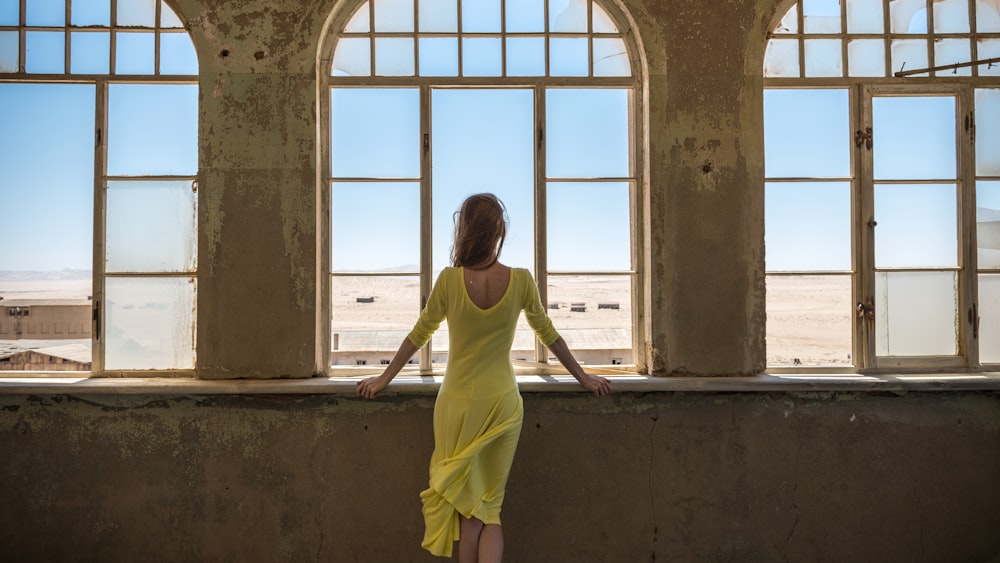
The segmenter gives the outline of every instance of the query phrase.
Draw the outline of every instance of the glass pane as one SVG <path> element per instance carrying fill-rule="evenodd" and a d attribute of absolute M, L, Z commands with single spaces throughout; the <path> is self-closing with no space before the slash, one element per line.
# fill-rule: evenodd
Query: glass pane
<path fill-rule="evenodd" d="M 826 183 L 811 182 L 807 183 L 767 183 L 765 190 L 765 223 L 766 265 L 767 271 L 851 271 L 851 201 L 850 184 L 846 182 Z"/>
<path fill-rule="evenodd" d="M 624 89 L 564 89 L 548 88 L 546 92 L 546 176 L 550 178 L 619 178 L 629 176 L 629 100 L 628 91 Z"/>
<path fill-rule="evenodd" d="M 380 76 L 413 76 L 415 71 L 414 66 L 414 38 L 375 38 L 375 75 Z"/>
<path fill-rule="evenodd" d="M 887 185 L 882 184 L 874 186 L 875 221 L 875 266 L 880 268 L 933 267 L 954 267 L 958 265 L 957 251 L 958 243 L 957 216 L 957 187 L 953 184 L 940 185 L 930 184 L 902 185 L 898 184 Z"/>
<path fill-rule="evenodd" d="M 20 11 L 19 0 L 0 0 L 0 26 L 16 26 L 20 25 Z"/>
<path fill-rule="evenodd" d="M 198 86 L 179 84 L 113 84 L 109 86 L 108 135 L 108 174 L 113 176 L 144 175 L 195 175 L 198 169 L 197 134 Z"/>
<path fill-rule="evenodd" d="M 1000 126 L 993 125 L 985 127 L 977 127 L 975 139 L 976 147 L 976 174 L 980 176 L 1000 176 Z M 975 90 L 975 113 L 977 123 L 1000 124 L 1000 89 L 987 89 L 981 88 Z"/>
<path fill-rule="evenodd" d="M 366 33 L 370 31 L 370 6 L 368 2 L 364 2 L 354 13 L 348 22 L 345 27 L 345 33 Z"/>
<path fill-rule="evenodd" d="M 884 41 L 880 39 L 855 39 L 848 42 L 849 76 L 866 77 L 880 77 L 885 76 Z"/>
<path fill-rule="evenodd" d="M 565 38 L 551 37 L 550 42 L 550 76 L 588 76 L 588 38 Z"/>
<path fill-rule="evenodd" d="M 803 10 L 804 33 L 841 33 L 841 21 L 840 0 L 802 0 Z"/>
<path fill-rule="evenodd" d="M 594 76 L 631 76 L 630 65 L 624 40 L 617 38 L 604 39 L 600 38 L 593 38 Z"/>
<path fill-rule="evenodd" d="M 547 188 L 547 253 L 548 269 L 552 271 L 629 271 L 631 267 L 629 184 L 625 182 L 603 183 L 550 183 Z"/>
<path fill-rule="evenodd" d="M 587 22 L 587 0 L 548 0 L 549 16 L 549 23 L 550 31 L 555 32 L 576 32 L 583 33 L 588 31 Z"/>
<path fill-rule="evenodd" d="M 1000 58 L 1000 39 L 983 39 L 978 42 L 978 60 L 996 58 Z M 1000 76 L 1000 63 L 994 62 L 993 63 L 981 64 L 976 67 L 979 76 Z"/>
<path fill-rule="evenodd" d="M 507 66 L 506 72 L 508 76 L 545 76 L 545 41 L 543 37 L 509 37 L 506 39 L 507 45 L 506 58 Z"/>
<path fill-rule="evenodd" d="M 847 22 L 847 31 L 850 33 L 869 33 L 880 34 L 884 33 L 883 6 L 881 1 L 863 0 L 846 0 Z"/>
<path fill-rule="evenodd" d="M 841 49 L 841 39 L 817 39 L 804 41 L 805 57 L 805 75 L 812 77 L 839 77 L 843 75 L 843 55 Z"/>
<path fill-rule="evenodd" d="M 110 32 L 105 31 L 101 32 L 72 32 L 71 37 L 71 72 L 75 74 L 107 74 L 110 69 Z"/>
<path fill-rule="evenodd" d="M 764 127 L 765 173 L 768 178 L 790 177 L 805 178 L 845 178 L 850 176 L 850 159 L 849 92 L 845 89 L 824 89 L 816 90 L 794 89 L 785 90 L 767 89 L 764 93 Z"/>
<path fill-rule="evenodd" d="M 851 277 L 846 275 L 804 275 L 800 276 L 766 276 L 766 331 L 767 365 L 775 367 L 804 366 L 852 366 L 852 341 L 853 319 Z"/>
<path fill-rule="evenodd" d="M 968 0 L 935 0 L 933 3 L 934 29 L 936 33 L 968 33 L 970 30 L 970 23 L 968 7 Z"/>
<path fill-rule="evenodd" d="M 419 178 L 420 172 L 419 89 L 374 89 L 336 88 L 331 91 L 331 155 L 333 176 L 343 178 Z"/>
<path fill-rule="evenodd" d="M 74 26 L 102 26 L 106 27 L 110 26 L 110 0 L 72 0 L 71 5 L 71 20 Z"/>
<path fill-rule="evenodd" d="M 346 182 L 334 182 L 332 188 L 331 246 L 332 256 L 332 271 L 339 272 L 420 272 L 420 183 Z M 377 217 L 381 228 L 371 229 L 372 217 Z"/>
<path fill-rule="evenodd" d="M 976 0 L 976 9 L 977 32 L 982 33 L 991 32 L 989 33 L 1000 32 L 1000 7 L 995 0 Z"/>
<path fill-rule="evenodd" d="M 462 72 L 464 76 L 500 76 L 502 67 L 501 56 L 501 44 L 499 38 L 488 37 L 484 38 L 476 37 L 468 38 L 462 38 L 462 63 L 463 67 Z"/>
<path fill-rule="evenodd" d="M 462 0 L 461 6 L 462 16 L 462 32 L 467 33 L 497 33 L 501 31 L 501 15 L 500 0 Z"/>
<path fill-rule="evenodd" d="M 585 365 L 606 365 L 614 363 L 632 364 L 632 344 L 631 287 L 630 276 L 549 276 L 548 281 L 548 312 L 556 328 L 567 343 L 576 358 Z M 526 326 L 524 332 L 533 340 L 533 334 Z"/>
<path fill-rule="evenodd" d="M 958 315 L 957 272 L 932 272 L 907 271 L 903 272 L 876 272 L 876 353 L 880 356 L 920 356 L 931 355 L 949 356 L 957 354 Z"/>
<path fill-rule="evenodd" d="M 928 68 L 927 42 L 921 38 L 914 40 L 893 40 L 891 46 L 891 72 L 900 72 Z M 920 74 L 910 75 L 913 76 L 927 76 L 929 75 L 925 72 Z"/>
<path fill-rule="evenodd" d="M 370 38 L 342 38 L 337 42 L 333 62 L 333 76 L 371 76 L 371 65 Z"/>
<path fill-rule="evenodd" d="M 160 15 L 160 27 L 169 29 L 178 28 L 184 28 L 184 24 L 168 5 L 161 0 L 160 5 L 161 12 Z"/>
<path fill-rule="evenodd" d="M 544 0 L 504 0 L 506 7 L 506 32 L 510 33 L 529 32 L 543 32 L 545 29 L 544 13 L 545 5 Z"/>
<path fill-rule="evenodd" d="M 979 269 L 1000 269 L 1000 181 L 978 181 L 977 186 L 977 223 L 978 265 Z"/>
<path fill-rule="evenodd" d="M 456 32 L 458 15 L 457 4 L 457 0 L 419 0 L 418 4 L 419 14 L 419 26 L 421 31 L 436 32 Z"/>
<path fill-rule="evenodd" d="M 25 32 L 25 65 L 27 73 L 52 74 L 63 74 L 65 70 L 65 44 L 65 32 Z"/>
<path fill-rule="evenodd" d="M 956 179 L 956 125 L 955 100 L 952 96 L 938 97 L 880 97 L 872 99 L 873 123 L 873 146 L 874 178 L 879 179 Z"/>
<path fill-rule="evenodd" d="M 890 29 L 891 33 L 906 33 L 919 34 L 928 33 L 927 22 L 926 0 L 890 0 L 889 4 L 890 10 Z"/>
<path fill-rule="evenodd" d="M 192 181 L 143 181 L 131 182 L 113 181 L 108 183 L 106 227 L 106 271 L 130 273 L 149 272 L 191 272 L 195 271 L 196 249 L 196 211 L 197 195 Z"/>
<path fill-rule="evenodd" d="M 458 39 L 454 37 L 436 38 L 421 38 L 419 45 L 419 75 L 424 76 L 458 76 Z"/>
<path fill-rule="evenodd" d="M 195 332 L 196 280 L 191 277 L 113 277 L 105 280 L 106 293 L 105 326 L 105 367 L 110 370 L 123 369 L 194 369 L 195 352 L 194 348 Z"/>
<path fill-rule="evenodd" d="M 410 32 L 414 31 L 414 0 L 374 0 L 375 22 L 374 28 L 376 32 Z"/>
<path fill-rule="evenodd" d="M 167 75 L 198 75 L 198 61 L 193 43 L 187 33 L 160 33 L 160 74 Z"/>
<path fill-rule="evenodd" d="M 592 12 L 592 27 L 594 33 L 618 33 L 618 29 L 613 20 L 601 6 L 593 2 L 591 6 Z"/>
<path fill-rule="evenodd" d="M 116 51 L 115 74 L 154 74 L 155 52 L 155 37 L 154 33 L 117 32 L 116 37 Z"/>
<path fill-rule="evenodd" d="M 120 26 L 138 26 L 151 28 L 155 27 L 155 8 L 156 0 L 130 0 L 117 2 L 117 16 L 116 23 Z"/>
<path fill-rule="evenodd" d="M 797 33 L 798 29 L 798 3 L 794 3 L 782 18 L 774 33 L 778 34 L 791 33 Z"/>
<path fill-rule="evenodd" d="M 979 328 L 980 362 L 984 364 L 993 364 L 1000 363 L 1000 275 L 994 274 L 982 274 L 978 276 L 979 299 Z"/>
<path fill-rule="evenodd" d="M 331 363 L 335 365 L 368 365 L 380 370 L 381 360 L 391 360 L 395 352 L 418 318 L 420 310 L 420 278 L 415 276 L 334 276 L 331 281 L 332 324 Z"/>
<path fill-rule="evenodd" d="M 935 52 L 935 59 L 934 66 L 942 66 L 960 63 L 966 63 L 971 60 L 970 39 L 949 39 L 945 38 L 937 40 L 934 44 Z M 961 67 L 961 68 L 939 71 L 934 72 L 936 76 L 969 76 L 973 73 L 971 67 Z"/>
<path fill-rule="evenodd" d="M 8 72 L 13 73 L 18 72 L 19 68 L 19 32 L 15 31 L 2 31 L 0 34 L 0 73 L 4 73 Z"/>
<path fill-rule="evenodd" d="M 27 0 L 25 6 L 26 26 L 45 26 L 60 27 L 65 25 L 66 8 L 66 4 L 65 0 Z"/>
<path fill-rule="evenodd" d="M 502 200 L 507 210 L 509 223 L 501 260 L 508 265 L 533 269 L 534 255 L 534 100 L 532 91 L 523 89 L 436 89 L 432 91 L 433 187 L 433 267 L 435 272 L 450 264 L 450 255 L 453 239 L 453 216 L 467 196 L 481 192 L 491 192 Z"/>
<path fill-rule="evenodd" d="M 799 77 L 798 40 L 777 39 L 773 39 L 768 42 L 767 50 L 765 54 L 764 71 L 765 76 L 772 77 Z"/>

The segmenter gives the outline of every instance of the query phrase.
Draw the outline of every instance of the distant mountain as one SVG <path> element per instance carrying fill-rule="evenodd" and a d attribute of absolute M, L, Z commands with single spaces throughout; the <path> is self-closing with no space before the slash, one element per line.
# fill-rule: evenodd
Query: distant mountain
<path fill-rule="evenodd" d="M 0 270 L 0 281 L 29 281 L 52 280 L 79 280 L 83 279 L 88 280 L 92 278 L 92 272 L 89 270 L 81 270 L 64 269 L 56 271 L 33 271 L 11 270 Z"/>

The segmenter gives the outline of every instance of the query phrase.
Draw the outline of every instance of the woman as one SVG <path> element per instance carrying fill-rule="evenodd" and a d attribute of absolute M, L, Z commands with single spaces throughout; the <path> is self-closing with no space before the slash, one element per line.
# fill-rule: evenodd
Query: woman
<path fill-rule="evenodd" d="M 492 194 L 476 194 L 466 199 L 458 213 L 452 257 L 454 266 L 441 272 L 419 319 L 381 376 L 358 382 L 357 395 L 371 399 L 388 384 L 447 317 L 449 328 L 449 360 L 434 410 L 434 449 L 430 465 L 430 487 L 421 493 L 426 530 L 422 546 L 435 555 L 450 557 L 457 539 L 459 561 L 484 563 L 502 560 L 503 542 L 499 516 L 506 483 L 522 425 L 523 411 L 510 357 L 517 320 L 522 310 L 537 336 L 584 387 L 599 396 L 612 392 L 609 380 L 585 373 L 554 328 L 539 300 L 538 290 L 528 270 L 511 268 L 497 261 L 506 235 L 506 213 L 502 203 Z"/>

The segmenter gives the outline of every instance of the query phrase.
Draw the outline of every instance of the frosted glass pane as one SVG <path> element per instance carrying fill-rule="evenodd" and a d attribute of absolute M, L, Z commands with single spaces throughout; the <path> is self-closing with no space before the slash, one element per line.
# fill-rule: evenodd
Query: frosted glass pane
<path fill-rule="evenodd" d="M 979 181 L 977 185 L 977 221 L 978 267 L 982 269 L 1000 269 L 1000 182 L 994 181 Z"/>
<path fill-rule="evenodd" d="M 764 117 L 765 173 L 768 178 L 790 177 L 807 178 L 850 177 L 850 153 L 849 94 L 847 89 L 787 90 L 769 89 L 764 92 Z"/>
<path fill-rule="evenodd" d="M 958 311 L 957 272 L 876 272 L 876 353 L 880 356 L 951 356 L 957 353 Z"/>
<path fill-rule="evenodd" d="M 458 28 L 458 0 L 419 0 L 418 4 L 419 14 L 419 26 L 421 31 L 438 32 L 456 32 Z"/>
<path fill-rule="evenodd" d="M 772 39 L 768 43 L 765 55 L 764 68 L 764 75 L 770 77 L 799 77 L 800 71 L 799 67 L 798 48 L 798 40 L 776 39 Z"/>
<path fill-rule="evenodd" d="M 970 22 L 968 8 L 968 0 L 937 0 L 933 1 L 934 29 L 936 33 L 968 33 L 970 30 Z"/>
<path fill-rule="evenodd" d="M 852 304 L 851 275 L 804 275 L 800 276 L 766 276 L 766 331 L 767 365 L 774 367 L 821 366 L 852 366 L 852 335 L 854 315 Z"/>
<path fill-rule="evenodd" d="M 161 0 L 160 4 L 161 8 L 160 19 L 160 27 L 169 29 L 180 28 L 184 28 L 184 24 L 168 5 Z"/>
<path fill-rule="evenodd" d="M 851 271 L 851 199 L 850 184 L 846 182 L 827 183 L 809 182 L 767 183 L 765 189 L 765 254 L 767 271 Z"/>
<path fill-rule="evenodd" d="M 26 15 L 26 24 L 29 26 L 45 26 L 60 27 L 65 25 L 66 5 L 65 0 L 27 0 L 25 7 Z"/>
<path fill-rule="evenodd" d="M 951 97 L 928 97 L 878 97 L 872 99 L 874 139 L 873 144 L 874 175 L 876 179 L 956 179 L 956 132 L 955 99 Z"/>
<path fill-rule="evenodd" d="M 116 36 L 116 51 L 115 74 L 154 74 L 155 52 L 155 35 L 151 32 L 147 33 L 119 32 Z"/>
<path fill-rule="evenodd" d="M 920 39 L 916 40 L 893 40 L 891 46 L 891 56 L 892 72 L 898 72 L 928 68 L 927 51 L 927 41 Z M 910 76 L 928 76 L 927 72 Z"/>
<path fill-rule="evenodd" d="M 195 270 L 196 250 L 196 211 L 197 195 L 190 181 L 143 181 L 129 182 L 113 181 L 108 183 L 107 195 L 106 242 L 106 271 L 131 273 L 148 272 L 191 272 Z"/>
<path fill-rule="evenodd" d="M 364 2 L 354 13 L 345 27 L 345 33 L 366 33 L 370 31 L 370 6 L 368 2 Z"/>
<path fill-rule="evenodd" d="M 371 64 L 370 39 L 363 38 L 344 37 L 337 42 L 333 62 L 333 76 L 371 76 Z"/>
<path fill-rule="evenodd" d="M 954 267 L 958 265 L 957 250 L 958 245 L 957 216 L 957 190 L 955 184 L 945 185 L 921 184 L 909 185 L 875 185 L 874 198 L 876 227 L 875 232 L 875 264 L 877 268 L 916 267 Z"/>
<path fill-rule="evenodd" d="M 980 362 L 984 364 L 993 364 L 1000 363 L 1000 275 L 994 274 L 983 274 L 978 277 L 979 298 L 978 305 L 980 321 L 979 328 Z"/>
<path fill-rule="evenodd" d="M 975 90 L 975 113 L 977 123 L 994 124 L 988 127 L 976 127 L 976 173 L 980 176 L 1000 176 L 1000 126 L 996 125 L 1000 123 L 1000 89 L 985 89 L 981 88 Z"/>
<path fill-rule="evenodd" d="M 198 86 L 193 84 L 113 84 L 109 86 L 108 135 L 108 174 L 113 176 L 142 175 L 195 175 L 198 169 L 197 150 L 197 132 Z"/>
<path fill-rule="evenodd" d="M 555 271 L 625 271 L 631 270 L 629 184 L 624 182 L 602 183 L 549 183 L 547 189 L 547 235 L 548 269 Z"/>
<path fill-rule="evenodd" d="M 884 43 L 883 39 L 856 39 L 848 41 L 849 76 L 866 77 L 880 77 L 885 76 Z"/>
<path fill-rule="evenodd" d="M 65 70 L 65 44 L 65 34 L 61 32 L 27 32 L 25 40 L 25 67 L 27 73 L 52 74 L 63 74 Z"/>
<path fill-rule="evenodd" d="M 126 369 L 194 369 L 195 352 L 194 348 L 195 332 L 196 279 L 188 277 L 162 277 L 152 278 L 130 277 L 115 277 L 106 279 L 105 340 L 105 366 L 107 370 Z"/>
<path fill-rule="evenodd" d="M 420 312 L 420 279 L 416 276 L 335 276 L 331 281 L 331 305 L 332 351 L 331 364 L 336 365 L 358 365 L 359 359 L 379 370 L 381 360 L 390 360 L 401 342 L 409 332 Z"/>
<path fill-rule="evenodd" d="M 331 152 L 333 176 L 343 178 L 418 178 L 420 174 L 419 90 L 415 89 L 386 88 L 379 89 L 336 88 L 331 91 Z"/>
<path fill-rule="evenodd" d="M 506 72 L 508 76 L 545 76 L 545 41 L 543 37 L 507 37 L 506 55 L 507 67 Z"/>
<path fill-rule="evenodd" d="M 940 39 L 934 43 L 935 55 L 935 59 L 934 66 L 941 66 L 959 63 L 966 63 L 971 60 L 970 39 L 946 39 Z M 973 73 L 971 67 L 963 67 L 955 69 L 936 71 L 934 76 L 969 76 Z"/>
<path fill-rule="evenodd" d="M 530 89 L 434 89 L 431 96 L 433 192 L 433 269 L 437 271 L 450 263 L 450 253 L 453 240 L 454 214 L 468 195 L 481 192 L 492 192 L 502 200 L 507 209 L 509 224 L 501 258 L 507 265 L 532 268 L 534 259 L 534 187 L 535 153 L 534 96 Z"/>
<path fill-rule="evenodd" d="M 1000 58 L 1000 39 L 987 39 L 978 41 L 978 60 L 996 58 Z M 1000 76 L 1000 63 L 995 62 L 976 66 L 977 70 L 979 76 Z"/>
<path fill-rule="evenodd" d="M 103 32 L 72 32 L 71 37 L 71 72 L 75 74 L 107 74 L 110 69 L 110 32 Z"/>
<path fill-rule="evenodd" d="M 981 33 L 990 32 L 1000 32 L 1000 4 L 995 0 L 976 0 L 976 10 L 977 32 Z"/>
<path fill-rule="evenodd" d="M 375 22 L 374 28 L 376 32 L 412 32 L 414 29 L 414 0 L 374 0 Z"/>
<path fill-rule="evenodd" d="M 792 33 L 797 33 L 798 27 L 798 5 L 796 2 L 782 18 L 774 32 L 775 34 Z"/>
<path fill-rule="evenodd" d="M 462 32 L 467 33 L 496 33 L 501 31 L 501 15 L 500 0 L 461 0 L 462 14 Z"/>
<path fill-rule="evenodd" d="M 617 33 L 618 29 L 613 20 L 601 6 L 595 3 L 592 3 L 592 27 L 594 33 Z"/>
<path fill-rule="evenodd" d="M 458 76 L 458 38 L 452 37 L 434 38 L 421 38 L 419 45 L 419 75 L 424 76 Z"/>
<path fill-rule="evenodd" d="M 606 39 L 593 38 L 594 76 L 631 76 L 630 65 L 624 40 L 616 38 Z"/>
<path fill-rule="evenodd" d="M 414 38 L 375 38 L 375 75 L 380 76 L 413 76 L 415 71 L 414 66 Z"/>
<path fill-rule="evenodd" d="M 555 32 L 572 32 L 583 33 L 588 31 L 587 20 L 587 0 L 548 0 L 549 16 L 549 23 L 550 31 Z"/>
<path fill-rule="evenodd" d="M 193 43 L 187 33 L 160 33 L 160 74 L 167 75 L 198 75 L 198 64 L 197 57 Z"/>
<path fill-rule="evenodd" d="M 593 357 L 577 356 L 587 364 L 610 364 L 613 358 L 620 358 L 623 363 L 631 363 L 632 335 L 631 295 L 632 285 L 629 276 L 569 276 L 553 275 L 548 278 L 548 313 L 554 324 L 575 354 L 587 350 L 592 351 Z M 531 344 L 518 346 L 522 333 L 526 338 L 527 343 L 534 343 L 534 334 L 525 325 L 515 338 L 515 349 L 525 350 Z"/>
<path fill-rule="evenodd" d="M 19 32 L 15 31 L 2 31 L 0 34 L 0 73 L 7 72 L 18 72 L 19 66 Z"/>
<path fill-rule="evenodd" d="M 71 5 L 71 20 L 73 24 L 79 26 L 102 26 L 106 27 L 110 26 L 110 0 L 72 0 Z"/>
<path fill-rule="evenodd" d="M 528 32 L 543 32 L 545 27 L 544 15 L 545 5 L 545 0 L 505 0 L 506 24 L 506 30 L 509 33 Z"/>
<path fill-rule="evenodd" d="M 841 33 L 840 0 L 802 0 L 803 9 L 804 33 Z"/>
<path fill-rule="evenodd" d="M 502 67 L 500 38 L 484 37 L 462 38 L 462 48 L 463 52 L 462 59 L 462 72 L 464 76 L 500 76 Z"/>
<path fill-rule="evenodd" d="M 628 91 L 623 89 L 559 89 L 551 88 L 546 90 L 546 136 L 547 178 L 560 178 L 625 177 L 629 175 L 629 126 Z"/>
<path fill-rule="evenodd" d="M 337 272 L 363 271 L 374 272 L 418 272 L 420 268 L 420 224 L 420 183 L 372 182 L 360 183 L 338 182 L 332 186 L 332 210 L 331 229 L 332 271 Z M 372 217 L 377 217 L 382 228 L 371 229 Z"/>
<path fill-rule="evenodd" d="M 875 33 L 880 34 L 884 33 L 883 8 L 882 2 L 878 0 L 846 0 L 847 20 L 847 29 L 849 33 Z"/>
<path fill-rule="evenodd" d="M 117 2 L 117 18 L 116 23 L 120 26 L 138 26 L 151 28 L 155 27 L 155 8 L 156 0 L 129 0 Z"/>
<path fill-rule="evenodd" d="M 19 0 L 0 0 L 0 26 L 16 26 L 20 25 L 20 13 Z"/>
<path fill-rule="evenodd" d="M 550 55 L 549 67 L 551 76 L 587 76 L 589 59 L 587 38 L 563 38 L 551 37 L 549 43 Z"/>
<path fill-rule="evenodd" d="M 890 10 L 890 27 L 891 33 L 927 33 L 927 13 L 926 8 L 927 4 L 926 0 L 890 0 L 889 4 Z"/>
<path fill-rule="evenodd" d="M 812 77 L 839 77 L 843 75 L 843 56 L 841 50 L 841 39 L 817 39 L 804 41 L 805 57 L 805 75 Z"/>

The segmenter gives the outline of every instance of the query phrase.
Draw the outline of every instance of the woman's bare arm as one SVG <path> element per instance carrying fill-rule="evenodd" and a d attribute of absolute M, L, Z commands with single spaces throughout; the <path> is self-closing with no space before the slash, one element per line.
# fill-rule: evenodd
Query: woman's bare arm
<path fill-rule="evenodd" d="M 557 340 L 547 347 L 555 354 L 555 355 L 560 362 L 579 383 L 585 388 L 597 396 L 607 395 L 611 393 L 611 382 L 605 378 L 586 373 L 573 356 L 561 335 Z"/>
<path fill-rule="evenodd" d="M 357 383 L 356 388 L 357 395 L 365 398 L 372 399 L 376 397 L 377 393 L 386 388 L 392 380 L 413 356 L 419 350 L 415 345 L 410 342 L 409 337 L 404 339 L 389 365 L 387 366 L 382 375 L 366 379 Z"/>

